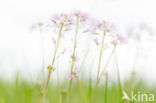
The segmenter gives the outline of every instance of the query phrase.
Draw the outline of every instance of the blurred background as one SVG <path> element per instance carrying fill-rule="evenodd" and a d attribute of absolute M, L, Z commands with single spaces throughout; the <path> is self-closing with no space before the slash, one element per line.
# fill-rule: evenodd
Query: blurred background
<path fill-rule="evenodd" d="M 156 16 L 155 12 L 156 8 L 156 0 L 1 0 L 0 3 L 0 77 L 5 79 L 10 80 L 14 77 L 19 73 L 23 77 L 29 79 L 36 79 L 42 70 L 42 59 L 41 40 L 41 36 L 39 31 L 32 32 L 30 29 L 30 25 L 37 22 L 45 22 L 49 20 L 53 13 L 69 12 L 73 10 L 80 10 L 84 12 L 88 12 L 94 18 L 107 20 L 114 23 L 122 34 L 128 38 L 128 43 L 124 45 L 119 46 L 115 54 L 117 54 L 121 77 L 123 79 L 128 78 L 133 70 L 139 75 L 143 78 L 151 83 L 156 83 L 156 46 L 155 30 L 156 28 Z M 95 58 L 97 53 L 92 42 L 92 36 L 89 35 L 79 41 L 82 50 L 77 52 L 81 57 L 77 64 L 81 66 L 83 73 L 89 74 L 88 70 L 92 69 L 92 76 L 96 75 L 96 71 L 97 61 Z M 47 33 L 43 31 L 44 39 L 44 51 L 45 71 L 47 66 L 51 63 L 52 54 L 53 50 L 52 37 L 54 34 Z M 66 60 L 70 55 L 70 51 L 58 60 L 56 65 L 58 69 L 53 75 L 53 79 L 55 79 L 58 72 L 59 76 L 63 78 L 69 69 L 70 60 Z M 67 38 L 63 44 L 64 44 L 66 48 L 70 48 L 72 45 Z M 110 64 L 114 64 L 113 60 L 114 56 L 113 56 L 108 68 L 112 68 L 114 67 Z M 113 70 L 111 70 L 112 75 L 114 75 Z M 106 59 L 108 54 L 106 53 Z M 92 62 L 94 62 L 91 67 Z"/>

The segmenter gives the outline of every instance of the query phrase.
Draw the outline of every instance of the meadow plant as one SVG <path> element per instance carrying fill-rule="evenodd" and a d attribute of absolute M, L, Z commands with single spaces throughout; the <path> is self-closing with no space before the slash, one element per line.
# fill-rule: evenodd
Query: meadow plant
<path fill-rule="evenodd" d="M 88 21 L 88 17 L 89 18 L 87 13 L 84 13 L 80 11 L 75 10 L 77 11 L 73 11 L 72 15 L 74 19 L 73 27 L 75 28 L 75 35 L 73 48 L 73 52 L 71 57 L 72 61 L 70 69 L 71 69 L 69 74 L 67 76 L 69 80 L 68 95 L 70 95 L 71 85 L 72 87 L 72 81 L 73 77 L 81 78 L 78 76 L 80 74 L 73 72 L 75 62 L 78 61 L 78 56 L 76 56 L 77 41 L 77 40 L 79 29 L 83 29 L 83 32 L 87 32 L 87 30 L 89 29 L 85 28 L 86 22 Z"/>
<path fill-rule="evenodd" d="M 46 95 L 47 89 L 51 75 L 52 71 L 56 70 L 55 69 L 54 66 L 56 58 L 57 52 L 59 47 L 60 41 L 62 35 L 62 31 L 63 32 L 70 30 L 70 26 L 74 23 L 73 22 L 70 15 L 68 14 L 58 14 L 60 15 L 55 14 L 51 19 L 51 22 L 53 26 L 54 27 L 59 31 L 58 34 L 57 40 L 55 42 L 54 40 L 55 48 L 52 60 L 52 64 L 47 67 L 48 71 L 48 75 L 46 80 L 45 82 L 43 94 L 43 103 L 46 103 Z"/>
<path fill-rule="evenodd" d="M 99 52 L 98 65 L 97 70 L 98 70 L 96 79 L 96 83 L 95 92 L 101 79 L 104 74 L 106 74 L 106 78 L 105 95 L 105 103 L 107 103 L 107 90 L 108 78 L 107 74 L 106 69 L 113 54 L 117 46 L 127 42 L 127 39 L 122 36 L 117 30 L 114 24 L 104 20 L 102 21 L 96 20 L 90 17 L 89 16 L 87 13 L 84 13 L 80 11 L 74 11 L 71 13 L 67 13 L 57 14 L 53 15 L 51 19 L 50 18 L 50 23 L 46 23 L 50 25 L 50 29 L 55 29 L 55 30 L 57 34 L 57 39 L 53 38 L 52 39 L 52 40 L 54 44 L 54 52 L 51 65 L 48 65 L 47 70 L 48 68 L 48 74 L 44 84 L 43 97 L 43 103 L 46 103 L 46 97 L 48 86 L 52 72 L 55 70 L 55 62 L 59 54 L 58 55 L 58 51 L 60 44 L 61 46 L 60 41 L 63 36 L 64 32 L 74 31 L 74 39 L 73 46 L 72 50 L 70 71 L 66 76 L 68 79 L 69 80 L 68 89 L 67 93 L 68 97 L 67 101 L 70 102 L 70 97 L 72 85 L 72 80 L 75 78 L 80 79 L 80 73 L 76 72 L 75 69 L 75 64 L 79 59 L 79 58 L 76 53 L 77 49 L 78 35 L 81 34 L 88 32 L 86 33 L 89 34 L 93 34 L 94 37 L 95 35 L 95 39 L 93 41 L 98 47 L 99 48 Z M 100 73 L 101 68 L 101 64 L 103 56 L 104 51 L 108 49 L 108 48 L 112 48 L 113 46 L 113 49 L 111 53 L 101 74 Z M 90 80 L 90 94 L 89 92 L 90 98 L 92 98 L 91 87 L 91 78 Z M 66 50 L 66 49 L 61 52 L 63 55 Z M 43 25 L 38 25 L 41 26 Z M 33 28 L 35 27 L 34 25 Z"/>

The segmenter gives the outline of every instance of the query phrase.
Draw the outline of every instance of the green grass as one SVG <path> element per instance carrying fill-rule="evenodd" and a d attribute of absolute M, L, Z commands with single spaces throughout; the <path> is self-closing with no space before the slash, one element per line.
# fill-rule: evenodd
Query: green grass
<path fill-rule="evenodd" d="M 17 79 L 13 81 L 6 81 L 0 80 L 0 103 L 41 103 L 42 91 L 42 85 L 37 83 L 24 80 L 19 80 Z M 72 87 L 70 101 L 72 103 L 105 103 L 105 88 L 106 84 L 104 84 L 105 82 L 98 87 L 96 95 L 95 94 L 95 85 L 91 79 L 90 80 L 80 81 L 74 80 Z M 66 103 L 67 94 L 66 93 L 67 83 L 65 82 L 60 85 L 60 89 L 56 84 L 53 84 L 51 83 L 48 88 L 47 97 L 48 103 Z M 151 93 L 155 95 L 156 95 L 156 85 L 150 86 L 149 86 L 145 84 L 147 83 L 142 80 L 135 82 L 130 82 L 130 80 L 125 80 L 122 86 L 122 88 L 129 96 L 132 89 L 136 94 L 139 90 L 139 92 L 144 93 Z M 108 81 L 107 94 L 107 103 L 119 103 L 120 99 L 120 94 L 118 82 L 112 82 Z M 124 99 L 123 103 L 145 103 L 143 102 L 129 102 L 125 100 Z M 156 103 L 156 102 L 146 102 L 149 103 Z"/>

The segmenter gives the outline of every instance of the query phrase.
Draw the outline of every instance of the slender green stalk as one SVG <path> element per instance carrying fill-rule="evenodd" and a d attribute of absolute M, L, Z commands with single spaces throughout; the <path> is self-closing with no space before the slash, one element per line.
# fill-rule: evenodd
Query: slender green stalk
<path fill-rule="evenodd" d="M 73 72 L 74 65 L 75 61 L 75 56 L 77 43 L 77 37 L 79 25 L 79 17 L 77 16 L 76 26 L 75 35 L 74 45 L 73 49 L 72 60 L 71 68 L 71 72 Z M 71 88 L 72 84 L 72 78 L 69 82 L 68 95 L 70 95 Z"/>
<path fill-rule="evenodd" d="M 100 55 L 98 65 L 98 69 L 97 78 L 95 90 L 96 91 L 98 85 L 100 72 L 101 63 L 103 52 L 104 45 L 104 41 L 106 33 L 104 30 L 103 38 L 102 39 L 102 43 L 100 51 Z"/>
<path fill-rule="evenodd" d="M 45 76 L 44 73 L 45 75 L 44 70 L 45 65 L 44 60 L 44 38 L 41 27 L 40 29 L 40 33 L 41 39 L 41 46 L 42 58 L 42 72 L 43 84 L 45 80 Z"/>
<path fill-rule="evenodd" d="M 60 39 L 62 32 L 63 24 L 62 24 L 59 31 L 59 35 L 58 36 L 56 45 L 53 57 L 52 62 L 52 63 L 51 67 L 52 65 L 52 69 L 55 62 L 56 55 L 59 45 Z M 48 71 L 48 76 L 44 86 L 43 97 L 43 103 L 46 103 L 46 95 L 49 82 L 52 71 L 50 68 Z"/>
<path fill-rule="evenodd" d="M 91 73 L 90 73 L 89 86 L 89 101 L 91 99 L 92 93 L 92 82 Z"/>
<path fill-rule="evenodd" d="M 122 89 L 120 77 L 119 65 L 118 64 L 117 56 L 116 54 L 116 58 L 117 70 L 118 82 L 119 93 L 120 99 L 119 98 L 120 103 L 122 103 L 122 99 L 121 101 L 122 95 Z"/>
<path fill-rule="evenodd" d="M 105 92 L 104 103 L 107 103 L 107 99 L 108 89 L 108 74 L 106 72 L 106 79 Z"/>
<path fill-rule="evenodd" d="M 115 46 L 111 53 L 109 57 L 103 70 L 99 78 L 99 80 L 98 84 L 102 78 L 103 74 L 104 76 L 104 72 L 105 72 L 110 61 L 113 54 L 114 54 L 116 48 Z"/>

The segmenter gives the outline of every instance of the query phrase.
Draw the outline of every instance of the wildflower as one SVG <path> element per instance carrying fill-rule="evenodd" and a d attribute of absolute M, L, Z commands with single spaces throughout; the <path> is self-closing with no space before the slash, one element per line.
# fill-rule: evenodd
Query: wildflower
<path fill-rule="evenodd" d="M 89 32 L 89 25 L 90 27 L 89 22 L 89 15 L 86 13 L 82 12 L 78 10 L 75 10 L 75 12 L 74 10 L 72 14 L 74 18 L 75 16 L 76 18 L 74 22 L 76 26 L 77 19 L 79 23 L 78 22 L 79 28 L 82 28 L 83 32 L 84 33 Z"/>
<path fill-rule="evenodd" d="M 123 43 L 127 42 L 127 39 L 123 36 L 120 34 L 116 34 L 117 39 L 121 42 Z"/>
<path fill-rule="evenodd" d="M 40 29 L 41 31 L 42 27 L 43 29 L 44 23 L 40 22 L 36 23 L 31 24 L 30 29 L 30 31 L 34 31 L 36 29 Z"/>
<path fill-rule="evenodd" d="M 86 13 L 84 13 L 78 10 L 75 10 L 73 13 L 73 15 L 79 18 L 80 20 L 80 22 L 84 22 L 89 19 L 89 15 Z"/>
<path fill-rule="evenodd" d="M 68 31 L 71 30 L 71 27 L 73 23 L 73 18 L 70 14 L 66 14 L 64 13 L 63 15 L 63 13 L 59 15 L 57 14 L 53 15 L 51 19 L 52 25 L 52 26 L 57 28 L 61 28 L 62 25 L 64 27 L 64 31 Z"/>
<path fill-rule="evenodd" d="M 71 72 L 69 73 L 68 73 L 66 77 L 69 79 L 67 80 L 73 80 L 71 79 L 76 78 L 80 79 L 80 74 L 75 72 Z"/>
<path fill-rule="evenodd" d="M 143 23 L 139 25 L 140 29 L 143 30 L 147 30 L 148 33 L 152 35 L 153 35 L 153 31 L 152 28 L 148 25 L 144 23 Z"/>
<path fill-rule="evenodd" d="M 95 29 L 102 31 L 110 32 L 112 27 L 112 26 L 109 22 L 105 21 L 96 21 L 94 22 L 95 24 Z"/>

